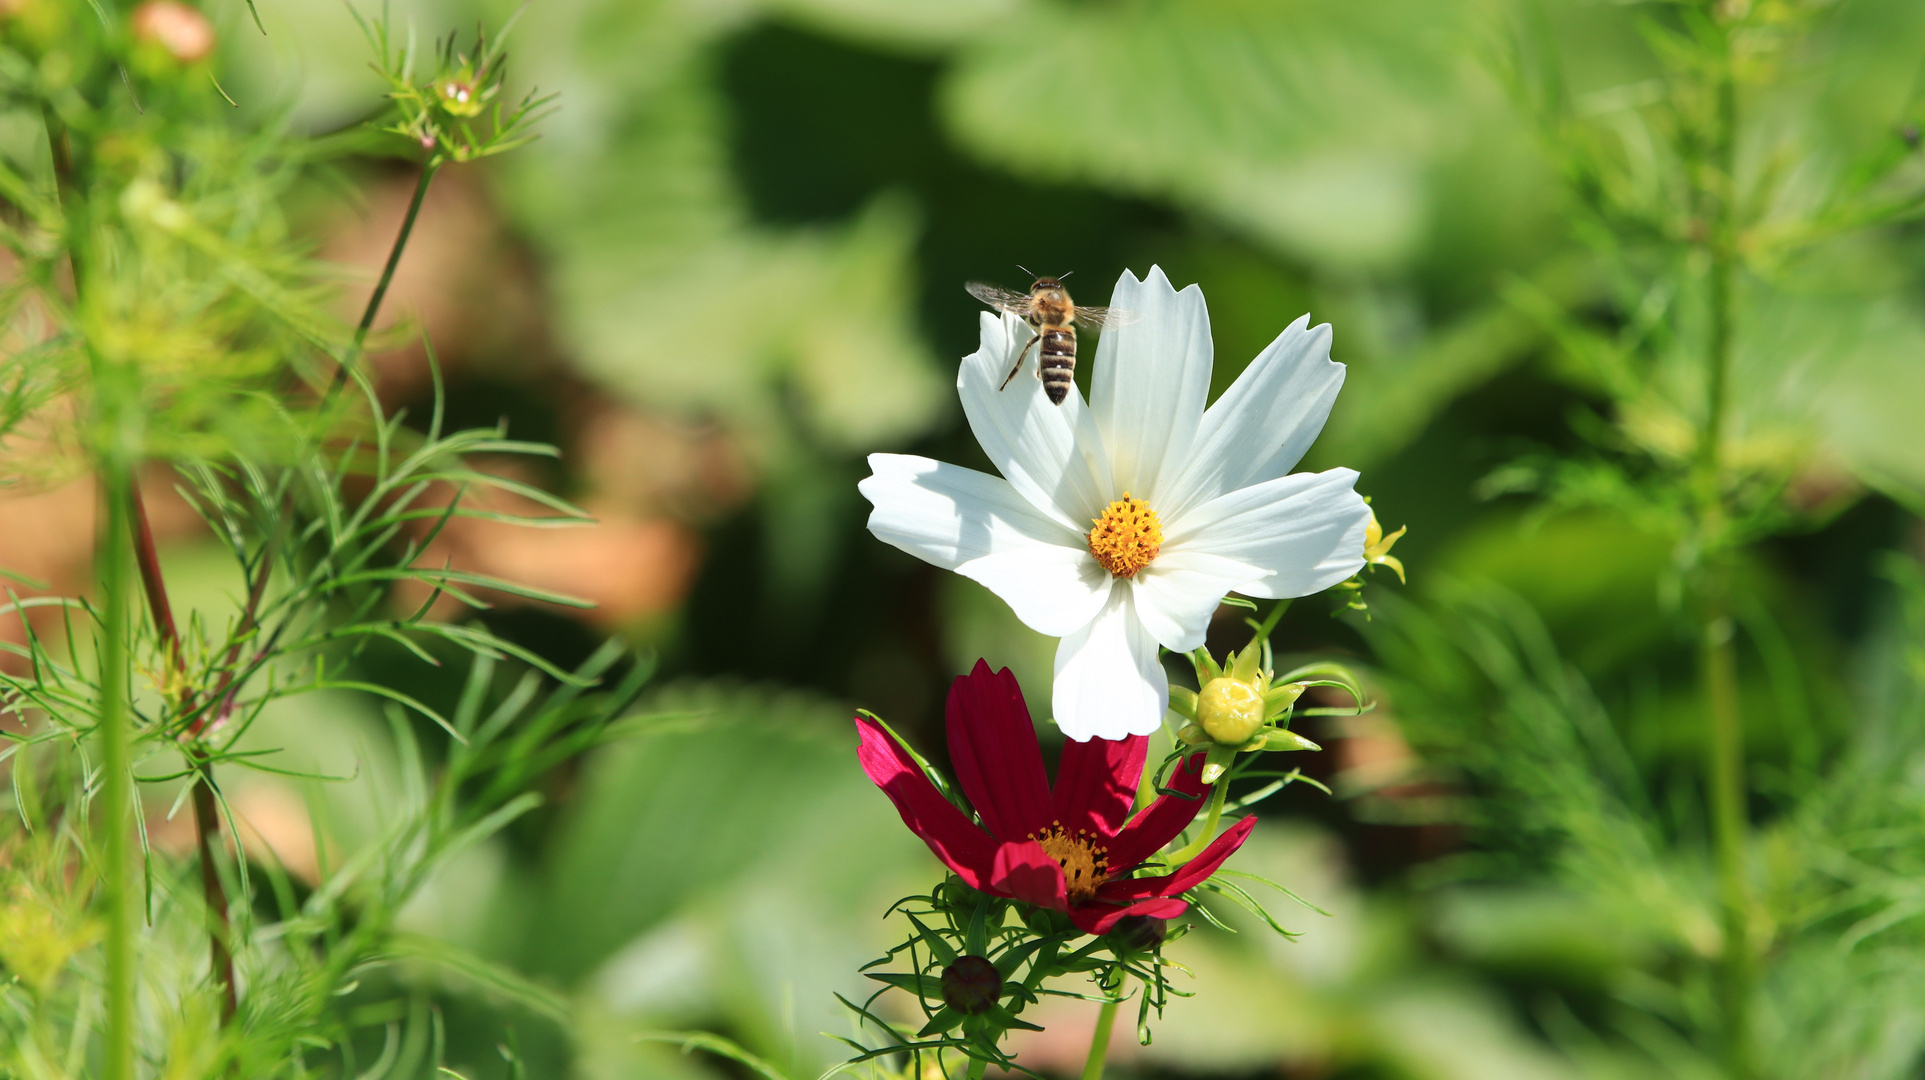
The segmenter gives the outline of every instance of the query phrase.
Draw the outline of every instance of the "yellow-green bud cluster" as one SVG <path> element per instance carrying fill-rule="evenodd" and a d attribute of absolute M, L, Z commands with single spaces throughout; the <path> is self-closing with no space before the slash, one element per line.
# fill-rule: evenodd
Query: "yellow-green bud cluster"
<path fill-rule="evenodd" d="M 1296 702 L 1309 684 L 1305 682 L 1287 682 L 1273 685 L 1275 675 L 1262 664 L 1262 641 L 1253 641 L 1239 653 L 1232 653 L 1220 667 L 1204 648 L 1191 653 L 1201 690 L 1172 687 L 1170 708 L 1189 721 L 1177 734 L 1183 744 L 1208 750 L 1202 781 L 1213 784 L 1227 768 L 1235 754 L 1247 752 L 1321 749 L 1317 744 L 1287 729 Z"/>
<path fill-rule="evenodd" d="M 499 90 L 499 81 L 490 82 L 478 73 L 474 65 L 464 60 L 456 70 L 439 76 L 433 83 L 434 99 L 437 105 L 452 117 L 471 118 L 479 115 Z"/>

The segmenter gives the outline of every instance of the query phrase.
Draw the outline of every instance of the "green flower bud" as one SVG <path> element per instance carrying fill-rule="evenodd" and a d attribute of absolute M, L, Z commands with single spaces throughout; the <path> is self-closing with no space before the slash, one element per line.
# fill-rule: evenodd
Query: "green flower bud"
<path fill-rule="evenodd" d="M 1262 694 L 1253 683 L 1226 676 L 1214 679 L 1207 683 L 1198 695 L 1197 722 L 1219 744 L 1238 745 L 1247 742 L 1264 723 L 1265 705 Z"/>

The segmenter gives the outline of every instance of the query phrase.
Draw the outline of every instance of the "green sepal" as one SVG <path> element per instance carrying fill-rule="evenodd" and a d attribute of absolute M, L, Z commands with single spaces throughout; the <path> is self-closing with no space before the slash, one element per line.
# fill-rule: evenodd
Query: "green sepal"
<path fill-rule="evenodd" d="M 1212 744 L 1206 752 L 1206 759 L 1201 776 L 1201 782 L 1207 785 L 1213 784 L 1224 774 L 1238 751 L 1236 747 Z"/>
<path fill-rule="evenodd" d="M 1199 648 L 1188 654 L 1193 664 L 1199 685 L 1206 685 L 1211 680 L 1222 676 L 1222 670 L 1208 652 L 1206 648 Z"/>
<path fill-rule="evenodd" d="M 1273 717 L 1291 709 L 1307 687 L 1302 683 L 1286 683 L 1272 687 L 1263 693 L 1266 717 Z"/>
<path fill-rule="evenodd" d="M 1189 723 L 1179 730 L 1177 737 L 1181 742 L 1191 746 L 1200 746 L 1208 744 L 1213 741 L 1207 732 L 1199 724 Z"/>
<path fill-rule="evenodd" d="M 1279 682 L 1286 683 L 1300 682 L 1313 686 L 1330 686 L 1343 689 L 1361 707 L 1366 701 L 1364 689 L 1358 677 L 1343 665 L 1332 662 L 1324 661 L 1304 665 L 1280 677 Z"/>
<path fill-rule="evenodd" d="M 999 1004 L 991 1006 L 979 1015 L 992 1020 L 1001 1025 L 1006 1029 L 1019 1029 L 1039 1032 L 1045 1030 L 1043 1027 L 1021 1020 Z"/>
<path fill-rule="evenodd" d="M 968 954 L 982 956 L 988 952 L 987 941 L 988 928 L 987 918 L 991 903 L 990 898 L 985 894 L 979 899 L 965 933 L 965 949 Z"/>
<path fill-rule="evenodd" d="M 1264 736 L 1262 749 L 1273 751 L 1285 751 L 1300 750 L 1321 751 L 1320 745 L 1286 728 L 1273 728 Z"/>
<path fill-rule="evenodd" d="M 1231 655 L 1228 676 L 1234 680 L 1255 686 L 1262 675 L 1261 664 L 1262 651 L 1258 642 L 1251 642 L 1241 652 Z"/>
<path fill-rule="evenodd" d="M 905 973 L 867 973 L 866 977 L 915 994 L 928 999 L 942 1000 L 943 997 L 940 980 L 934 977 Z"/>
<path fill-rule="evenodd" d="M 919 1039 L 951 1030 L 965 1020 L 965 1014 L 952 1007 L 946 1006 L 931 1017 L 927 1024 L 916 1034 Z"/>
<path fill-rule="evenodd" d="M 1198 696 L 1196 692 L 1184 687 L 1172 686 L 1169 693 L 1169 709 L 1191 722 L 1196 720 Z"/>
<path fill-rule="evenodd" d="M 941 936 L 931 931 L 912 914 L 904 912 L 937 962 L 946 967 L 957 962 L 958 955 Z"/>

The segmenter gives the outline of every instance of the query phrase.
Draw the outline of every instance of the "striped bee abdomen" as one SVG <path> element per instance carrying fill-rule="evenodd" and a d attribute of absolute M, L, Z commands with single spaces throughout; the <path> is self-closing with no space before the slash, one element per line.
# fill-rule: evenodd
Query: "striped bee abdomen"
<path fill-rule="evenodd" d="M 1044 385 L 1045 392 L 1053 404 L 1060 405 L 1071 391 L 1076 358 L 1077 338 L 1073 327 L 1050 327 L 1040 331 L 1039 354 L 1039 375 Z"/>

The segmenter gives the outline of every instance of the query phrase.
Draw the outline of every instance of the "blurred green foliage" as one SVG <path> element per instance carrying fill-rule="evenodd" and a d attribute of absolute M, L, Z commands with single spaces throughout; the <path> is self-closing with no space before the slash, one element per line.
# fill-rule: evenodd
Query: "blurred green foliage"
<path fill-rule="evenodd" d="M 883 905 L 926 884 L 934 865 L 855 770 L 846 717 L 872 707 L 935 752 L 942 689 L 978 655 L 1016 669 L 1039 716 L 1048 700 L 1049 648 L 972 583 L 938 577 L 866 536 L 854 487 L 866 451 L 897 447 L 982 465 L 947 388 L 975 327 L 962 283 L 1076 269 L 1079 294 L 1097 301 L 1116 272 L 1154 262 L 1207 290 L 1224 381 L 1302 310 L 1333 323 L 1350 380 L 1311 463 L 1356 466 L 1413 573 L 1410 589 L 1374 588 L 1369 622 L 1293 609 L 1278 648 L 1346 652 L 1375 667 L 1382 726 L 1317 730 L 1340 800 L 1293 788 L 1238 865 L 1285 881 L 1331 914 L 1299 913 L 1300 942 L 1202 929 L 1181 944 L 1202 996 L 1173 1006 L 1155 1044 L 1115 1064 L 1138 1073 L 1412 1077 L 1713 1076 L 1718 899 L 1706 866 L 1696 694 L 1675 537 L 1635 513 L 1536 501 L 1515 463 L 1687 449 L 1697 397 L 1689 345 L 1665 330 L 1703 324 L 1691 298 L 1665 291 L 1672 238 L 1588 217 L 1571 197 L 1575 169 L 1512 38 L 1526 25 L 1563 103 L 1616 158 L 1612 196 L 1687 231 L 1688 210 L 1647 110 L 1667 93 L 1652 26 L 1675 27 L 1680 5 L 1394 0 L 1371 4 L 1229 0 L 541 0 L 508 40 L 510 89 L 561 93 L 539 143 L 486 173 L 487 195 L 532 263 L 545 344 L 590 394 L 724 430 L 748 462 L 750 497 L 703 527 L 703 567 L 681 609 L 646 629 L 665 674 L 641 711 L 664 718 L 541 779 L 547 803 L 447 864 L 398 918 L 420 952 L 460 951 L 384 974 L 444 1019 L 446 1063 L 465 1077 L 510 1075 L 497 1047 L 511 1032 L 531 1075 L 715 1077 L 733 1067 L 635 1040 L 657 1027 L 706 1028 L 731 1036 L 800 1080 L 838 1056 L 817 1032 L 850 1030 L 830 997 L 887 938 Z M 1738 167 L 1765 199 L 1738 302 L 1733 419 L 1738 457 L 1784 467 L 1797 530 L 1749 548 L 1735 569 L 1761 939 L 1774 943 L 1760 993 L 1760 1060 L 1781 1076 L 1905 1077 L 1925 1062 L 1919 905 L 1925 606 L 1917 571 L 1925 477 L 1925 241 L 1914 222 L 1846 233 L 1841 208 L 1877 166 L 1916 180 L 1925 9 L 1907 0 L 1838 0 L 1747 108 Z M 352 21 L 331 2 L 259 2 L 219 0 L 220 78 L 244 115 L 334 132 L 369 114 L 381 92 Z M 274 709 L 251 737 L 286 750 L 288 767 L 354 779 L 296 787 L 346 860 L 373 848 L 407 783 L 438 768 L 444 743 L 343 693 Z M 569 439 L 554 370 L 519 356 L 451 391 Z M 552 614 L 494 614 L 488 626 L 560 664 L 580 659 L 598 636 Z M 168 562 L 181 607 L 224 619 L 233 583 L 189 547 Z M 85 919 L 0 897 L 0 940 L 89 941 Z M 506 0 L 423 0 L 394 8 L 424 38 L 510 14 Z M 446 711 L 463 678 L 376 650 L 359 663 Z M 1649 361 L 1651 394 L 1621 411 L 1625 357 Z M 195 964 L 201 943 L 189 932 L 155 946 L 156 966 Z M 1074 1071 L 1081 1050 L 1040 1042 L 1028 1051 L 1054 1072 Z M 52 393 L 13 363 L 0 402 Z M 350 181 L 383 176 L 385 147 L 346 169 Z M 335 195 L 318 172 L 294 211 Z"/>

